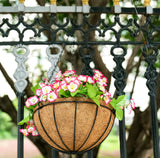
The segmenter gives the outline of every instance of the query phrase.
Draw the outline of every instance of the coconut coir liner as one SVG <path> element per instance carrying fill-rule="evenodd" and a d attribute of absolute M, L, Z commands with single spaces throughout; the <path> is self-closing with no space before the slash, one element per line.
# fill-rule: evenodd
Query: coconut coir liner
<path fill-rule="evenodd" d="M 90 99 L 83 98 L 77 97 L 72 97 L 68 98 L 58 98 L 55 102 L 51 103 L 47 102 L 43 102 L 40 106 L 47 104 L 49 104 L 36 111 L 35 112 L 33 117 L 37 129 L 42 138 L 50 145 L 54 148 L 67 153 L 74 153 L 89 150 L 100 144 L 108 135 L 113 125 L 115 116 L 112 111 L 113 109 L 111 105 L 106 105 L 104 101 L 100 101 L 100 104 L 109 107 L 112 110 L 110 110 L 101 106 L 102 107 L 98 107 L 97 116 L 96 114 L 97 104 L 90 104 L 95 102 Z M 76 117 L 75 114 L 75 102 L 66 102 L 68 101 L 83 101 L 86 103 L 82 103 L 76 102 L 77 106 Z M 56 103 L 63 101 L 67 101 L 63 103 Z M 53 103 L 54 105 L 54 113 L 53 110 Z M 56 118 L 56 123 L 55 121 Z"/>

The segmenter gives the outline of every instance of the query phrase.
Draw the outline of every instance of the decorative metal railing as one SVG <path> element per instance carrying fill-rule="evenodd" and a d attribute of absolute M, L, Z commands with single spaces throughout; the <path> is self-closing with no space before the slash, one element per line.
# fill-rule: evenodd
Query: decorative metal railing
<path fill-rule="evenodd" d="M 18 101 L 18 121 L 23 120 L 23 113 L 24 91 L 27 85 L 26 80 L 28 74 L 24 65 L 25 60 L 27 60 L 27 55 L 29 54 L 28 45 L 49 45 L 56 44 L 65 46 L 68 45 L 79 45 L 81 49 L 86 47 L 91 48 L 95 45 L 111 45 L 111 54 L 116 64 L 113 74 L 114 79 L 115 77 L 115 86 L 117 91 L 117 95 L 124 94 L 124 90 L 126 83 L 126 74 L 122 64 L 127 53 L 126 45 L 139 45 L 143 47 L 143 55 L 148 65 L 145 75 L 147 80 L 147 84 L 149 91 L 151 111 L 152 125 L 153 142 L 154 150 L 154 158 L 160 158 L 159 149 L 159 140 L 157 116 L 156 96 L 157 80 L 158 75 L 154 66 L 158 52 L 158 46 L 160 45 L 160 41 L 152 40 L 152 36 L 154 32 L 159 32 L 160 28 L 159 24 L 153 25 L 152 21 L 152 17 L 155 16 L 160 17 L 160 8 L 151 8 L 149 0 L 145 0 L 145 7 L 139 8 L 126 8 L 120 7 L 118 0 L 114 2 L 114 7 L 92 7 L 88 5 L 88 1 L 84 0 L 82 6 L 56 6 L 56 0 L 52 0 L 50 6 L 25 7 L 24 4 L 24 0 L 21 1 L 19 0 L 19 5 L 14 7 L 0 7 L 0 14 L 14 14 L 17 18 L 17 22 L 13 24 L 8 18 L 3 18 L 0 24 L 0 35 L 3 38 L 9 37 L 11 31 L 14 31 L 18 38 L 16 41 L 2 40 L 0 42 L 0 46 L 9 45 L 15 46 L 14 53 L 16 60 L 19 64 L 14 76 L 16 78 L 15 87 L 17 91 Z M 121 158 L 126 158 L 125 125 L 125 120 L 120 121 L 120 136 Z M 114 16 L 113 24 L 109 24 L 101 17 L 96 24 L 90 23 L 89 20 L 89 16 L 96 13 L 101 14 L 109 14 Z M 64 22 L 59 23 L 56 16 L 60 13 L 66 14 L 68 13 L 72 13 L 76 14 L 81 13 L 83 14 L 83 19 L 81 24 L 77 24 L 76 19 L 67 17 Z M 43 23 L 41 19 L 37 16 L 30 24 L 24 18 L 26 13 L 28 13 L 31 15 L 34 13 L 39 14 L 48 13 L 50 18 L 50 22 L 46 24 Z M 133 18 L 128 19 L 128 23 L 124 25 L 121 19 L 121 14 L 140 14 L 145 16 L 146 18 L 142 25 L 137 18 L 131 19 Z M 74 37 L 76 31 L 80 32 L 82 36 L 82 41 L 74 40 L 76 41 L 71 41 L 68 39 L 57 40 L 57 36 L 61 30 L 68 36 Z M 18 131 L 18 158 L 23 158 L 23 137 Z M 105 40 L 105 33 L 108 31 L 112 31 L 116 41 Z M 121 37 L 123 31 L 128 31 L 131 38 L 132 36 L 132 41 L 124 41 Z M 97 40 L 96 38 L 90 42 L 90 35 L 94 30 L 102 40 Z M 25 40 L 25 33 L 29 30 L 33 32 L 32 40 Z M 27 50 L 27 53 L 24 55 L 20 55 L 15 52 L 19 47 Z M 48 39 L 43 41 L 39 39 L 46 30 L 50 35 Z M 138 40 L 138 36 L 140 32 L 145 35 L 145 40 Z M 122 51 L 120 55 L 115 53 L 114 50 L 121 47 Z M 149 55 L 146 49 L 150 49 L 154 51 L 154 55 Z M 93 157 L 92 151 L 88 155 L 88 157 Z M 7 28 L 5 31 L 2 27 L 6 24 Z M 59 156 L 53 151 L 53 157 Z M 118 25 L 119 26 L 118 30 L 114 27 Z M 21 125 L 17 128 L 20 129 Z M 49 53 L 49 59 L 51 56 Z M 54 61 L 52 64 L 54 65 Z"/>

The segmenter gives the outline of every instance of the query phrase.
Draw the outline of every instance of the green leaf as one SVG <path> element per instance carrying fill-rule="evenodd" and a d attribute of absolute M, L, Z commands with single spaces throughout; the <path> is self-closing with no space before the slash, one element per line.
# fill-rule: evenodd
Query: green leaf
<path fill-rule="evenodd" d="M 95 97 L 97 92 L 96 88 L 90 84 L 86 84 L 88 96 L 91 98 Z"/>
<path fill-rule="evenodd" d="M 117 100 L 117 106 L 119 106 L 123 107 L 125 104 L 127 100 L 126 96 L 124 95 L 122 95 L 118 97 Z"/>
<path fill-rule="evenodd" d="M 26 123 L 31 119 L 30 116 L 28 116 L 26 117 L 17 124 L 20 125 L 24 125 L 22 124 Z"/>
<path fill-rule="evenodd" d="M 79 91 L 80 90 L 78 90 L 74 92 L 72 92 L 70 93 L 73 98 Z"/>
<path fill-rule="evenodd" d="M 117 103 L 115 98 L 113 98 L 110 103 L 115 110 L 117 106 L 116 105 Z"/>
<path fill-rule="evenodd" d="M 117 108 L 116 111 L 116 117 L 118 120 L 122 120 L 123 118 L 123 110 L 121 108 Z"/>
<path fill-rule="evenodd" d="M 40 85 L 38 84 L 33 87 L 31 87 L 31 89 L 35 95 L 35 91 L 38 89 L 41 89 Z"/>
<path fill-rule="evenodd" d="M 113 98 L 110 103 L 115 110 L 116 112 L 116 117 L 120 120 L 124 119 L 123 118 L 123 113 L 122 106 L 123 108 L 125 104 L 127 100 L 127 99 L 125 95 L 122 95 L 117 98 L 118 99 Z"/>
<path fill-rule="evenodd" d="M 70 96 L 66 90 L 65 92 L 62 88 L 59 92 L 59 94 L 65 97 L 70 97 Z"/>
<path fill-rule="evenodd" d="M 118 99 L 113 98 L 110 103 L 113 107 L 115 109 L 120 107 L 124 107 L 125 103 L 126 103 L 127 99 L 125 95 L 122 95 L 117 98 Z"/>
<path fill-rule="evenodd" d="M 94 98 L 90 98 L 99 106 L 97 107 L 100 107 L 100 103 L 98 99 L 96 97 L 92 97 Z"/>

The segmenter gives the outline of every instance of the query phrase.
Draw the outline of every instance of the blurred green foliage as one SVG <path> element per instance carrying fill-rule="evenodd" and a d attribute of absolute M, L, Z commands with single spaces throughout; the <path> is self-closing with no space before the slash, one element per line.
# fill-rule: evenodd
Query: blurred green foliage
<path fill-rule="evenodd" d="M 0 112 L 0 139 L 7 139 L 16 138 L 17 134 L 17 126 L 16 126 L 11 122 L 11 118 L 5 113 L 1 111 Z"/>

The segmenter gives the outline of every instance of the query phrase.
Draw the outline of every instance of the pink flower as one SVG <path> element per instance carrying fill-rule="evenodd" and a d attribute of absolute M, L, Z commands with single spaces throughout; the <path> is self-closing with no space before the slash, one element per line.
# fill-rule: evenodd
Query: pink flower
<path fill-rule="evenodd" d="M 30 105 L 34 105 L 38 103 L 39 100 L 37 96 L 33 96 L 32 98 L 31 96 L 28 100 Z"/>
<path fill-rule="evenodd" d="M 40 96 L 42 94 L 42 90 L 41 89 L 37 89 L 35 92 L 37 96 Z"/>
<path fill-rule="evenodd" d="M 60 86 L 60 81 L 56 81 L 58 82 L 53 83 L 52 88 L 54 89 L 58 89 Z"/>
<path fill-rule="evenodd" d="M 29 97 L 25 103 L 25 105 L 28 109 L 31 105 L 29 101 Z"/>
<path fill-rule="evenodd" d="M 60 71 L 58 71 L 55 77 L 55 80 L 58 81 L 62 80 L 63 79 L 62 72 Z"/>
<path fill-rule="evenodd" d="M 32 131 L 32 136 L 38 136 L 39 134 L 37 130 L 35 128 L 33 132 Z"/>
<path fill-rule="evenodd" d="M 45 78 L 44 77 L 45 85 L 50 85 L 49 81 Z"/>
<path fill-rule="evenodd" d="M 42 88 L 42 93 L 43 95 L 47 94 L 51 92 L 51 86 L 45 86 L 43 87 Z"/>
<path fill-rule="evenodd" d="M 68 70 L 64 72 L 63 75 L 63 76 L 67 77 L 68 76 L 74 76 L 76 72 L 73 70 Z"/>
<path fill-rule="evenodd" d="M 68 90 L 67 85 L 66 83 L 65 83 L 61 85 L 61 89 L 65 90 L 64 91 Z"/>
<path fill-rule="evenodd" d="M 68 84 L 67 83 L 67 87 L 70 92 L 75 92 L 78 88 L 78 84 L 72 81 Z"/>
<path fill-rule="evenodd" d="M 42 88 L 42 87 L 46 86 L 45 83 L 41 82 L 40 84 L 39 82 L 40 87 Z"/>
<path fill-rule="evenodd" d="M 107 86 L 108 81 L 109 80 L 105 77 L 101 78 L 98 78 L 97 80 L 97 84 L 105 86 Z"/>
<path fill-rule="evenodd" d="M 98 85 L 98 86 L 101 92 L 102 91 L 104 93 L 106 93 L 107 92 L 105 86 L 101 85 Z"/>
<path fill-rule="evenodd" d="M 105 95 L 106 96 L 110 96 L 111 98 L 111 94 L 109 92 L 105 92 L 104 96 Z"/>
<path fill-rule="evenodd" d="M 46 101 L 47 97 L 47 95 L 41 95 L 40 97 L 40 101 Z"/>
<path fill-rule="evenodd" d="M 51 102 L 55 101 L 58 97 L 56 93 L 52 91 L 51 93 L 47 94 L 47 99 L 50 103 Z"/>
<path fill-rule="evenodd" d="M 29 125 L 25 128 L 27 128 L 27 132 L 30 133 L 32 133 L 34 131 L 34 127 Z"/>
<path fill-rule="evenodd" d="M 93 78 L 89 76 L 87 76 L 87 82 L 91 84 L 94 84 L 95 82 Z"/>
<path fill-rule="evenodd" d="M 74 77 L 68 76 L 70 77 L 65 77 L 64 80 L 67 84 L 68 83 L 77 79 L 78 78 Z"/>
<path fill-rule="evenodd" d="M 79 80 L 83 82 L 87 82 L 87 76 L 83 75 L 79 75 L 78 77 L 78 81 Z"/>
<path fill-rule="evenodd" d="M 109 104 L 111 100 L 110 97 L 106 95 L 104 98 L 105 103 L 108 104 Z"/>
<path fill-rule="evenodd" d="M 132 109 L 135 109 L 135 103 L 133 98 L 131 98 L 130 101 L 130 105 Z"/>
<path fill-rule="evenodd" d="M 33 120 L 29 120 L 28 122 L 27 120 L 27 124 L 33 126 L 34 125 L 34 121 Z"/>
<path fill-rule="evenodd" d="M 29 134 L 27 130 L 28 129 L 19 129 L 19 130 L 24 136 L 28 136 Z"/>
<path fill-rule="evenodd" d="M 96 76 L 98 78 L 102 77 L 103 75 L 99 70 L 95 69 L 94 68 L 94 73 L 95 71 L 94 76 Z"/>
<path fill-rule="evenodd" d="M 79 85 L 82 83 L 80 80 L 76 79 L 75 78 L 74 82 Z"/>

